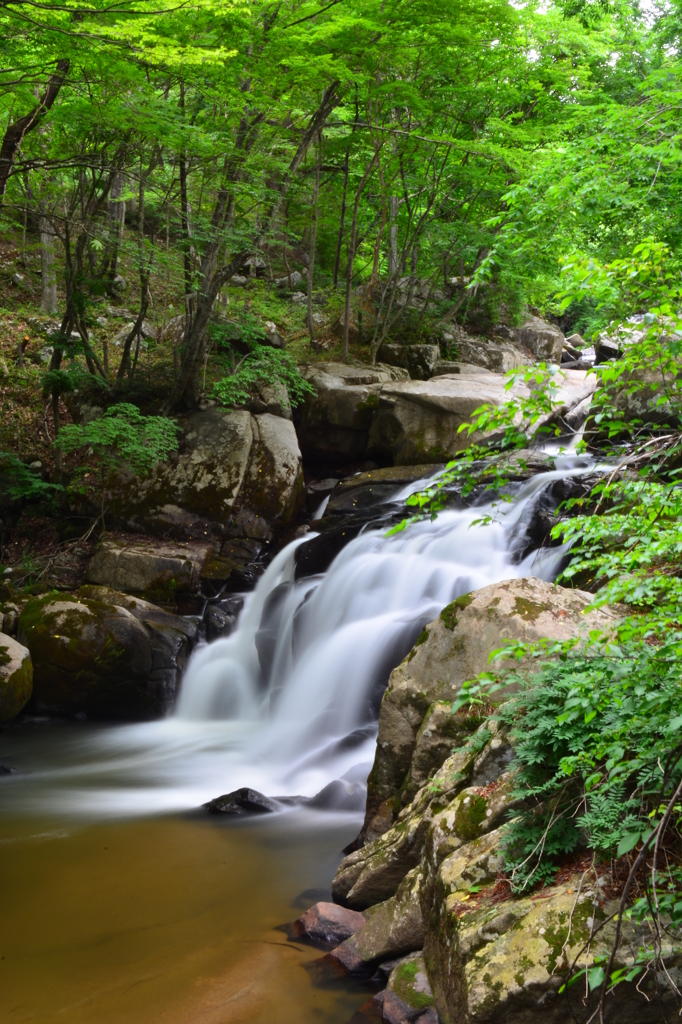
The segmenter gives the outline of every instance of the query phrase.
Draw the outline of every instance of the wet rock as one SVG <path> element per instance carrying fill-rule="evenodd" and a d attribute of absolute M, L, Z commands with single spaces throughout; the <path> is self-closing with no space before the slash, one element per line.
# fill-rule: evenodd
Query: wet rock
<path fill-rule="evenodd" d="M 381 348 L 379 354 L 381 361 L 389 365 L 401 367 L 407 370 L 412 379 L 428 380 L 432 375 L 434 367 L 441 356 L 438 344 L 411 344 L 405 345 L 385 343 Z"/>
<path fill-rule="evenodd" d="M 393 897 L 366 910 L 365 914 L 367 921 L 354 935 L 328 954 L 324 961 L 338 972 L 360 977 L 370 977 L 381 962 L 421 949 L 423 945 L 426 926 L 419 897 L 419 874 L 417 869 L 406 876 Z"/>
<path fill-rule="evenodd" d="M 279 809 L 279 805 L 275 802 L 257 791 L 244 787 L 214 799 L 203 805 L 210 813 L 236 815 L 271 813 Z"/>
<path fill-rule="evenodd" d="M 465 680 L 473 678 L 487 668 L 490 652 L 502 646 L 505 639 L 531 641 L 545 637 L 565 639 L 592 628 L 609 629 L 616 620 L 616 615 L 610 608 L 582 614 L 593 598 L 590 594 L 551 585 L 535 578 L 505 581 L 462 596 L 446 608 L 437 619 L 426 628 L 418 644 L 392 673 L 381 705 L 375 762 L 368 781 L 367 825 L 386 800 L 397 795 L 410 768 L 420 727 L 429 708 L 436 701 L 452 700 Z"/>
<path fill-rule="evenodd" d="M 211 601 L 206 606 L 203 619 L 206 633 L 206 639 L 209 641 L 230 635 L 235 628 L 244 604 L 244 597 L 236 595 L 227 595 Z"/>
<path fill-rule="evenodd" d="M 435 473 L 442 466 L 425 464 L 427 465 L 389 467 L 358 473 L 342 481 L 332 490 L 326 511 L 327 515 L 337 512 L 368 508 L 387 501 L 408 484 L 427 479 Z"/>
<path fill-rule="evenodd" d="M 351 783 L 340 780 L 334 780 L 328 784 L 307 802 L 309 806 L 316 809 L 341 811 L 346 812 L 356 812 L 364 810 L 366 795 L 365 787 L 357 783 Z"/>
<path fill-rule="evenodd" d="M 185 597 L 199 594 L 201 576 L 204 565 L 213 551 L 212 546 L 186 543 L 164 543 L 150 540 L 144 541 L 109 540 L 105 539 L 98 546 L 86 570 L 86 580 L 90 583 L 124 592 L 140 594 L 157 603 L 174 606 Z"/>
<path fill-rule="evenodd" d="M 103 588 L 85 586 L 77 595 L 50 593 L 29 600 L 19 617 L 18 636 L 30 651 L 34 666 L 33 701 L 37 710 L 61 714 L 84 714 L 91 718 L 134 720 L 155 718 L 170 711 L 182 673 L 196 636 L 195 624 L 145 601 Z"/>
<path fill-rule="evenodd" d="M 4 632 L 0 637 L 0 722 L 9 720 L 18 714 L 30 699 L 33 687 L 33 666 L 30 651 Z"/>
<path fill-rule="evenodd" d="M 319 902 L 294 921 L 289 930 L 289 938 L 308 941 L 322 948 L 338 945 L 349 938 L 365 924 L 365 918 L 361 913 L 326 902 Z"/>

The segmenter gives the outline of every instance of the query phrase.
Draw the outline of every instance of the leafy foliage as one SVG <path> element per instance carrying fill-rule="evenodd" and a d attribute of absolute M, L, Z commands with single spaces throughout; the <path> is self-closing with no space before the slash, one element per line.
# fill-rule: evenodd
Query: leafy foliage
<path fill-rule="evenodd" d="M 59 485 L 50 483 L 42 479 L 39 473 L 29 467 L 12 453 L 0 452 L 0 472 L 3 477 L 3 489 L 11 499 L 32 501 L 48 499 L 53 499 L 64 489 Z"/>
<path fill-rule="evenodd" d="M 214 385 L 213 396 L 219 400 L 221 404 L 229 407 L 246 404 L 250 399 L 254 390 L 263 385 L 268 385 L 276 389 L 286 388 L 292 406 L 299 404 L 307 394 L 314 394 L 314 388 L 301 374 L 295 361 L 288 353 L 268 346 L 255 344 L 251 352 L 245 357 L 232 375 L 223 378 Z"/>
<path fill-rule="evenodd" d="M 134 406 L 128 403 L 121 403 L 105 411 L 102 416 L 84 424 L 69 424 L 63 427 L 54 444 L 65 453 L 82 452 L 85 460 L 68 488 L 73 492 L 84 495 L 96 495 L 99 501 L 103 521 L 108 487 L 117 471 L 132 469 L 136 474 L 147 475 L 157 463 L 177 449 L 179 429 L 174 421 L 165 417 L 144 415 Z"/>

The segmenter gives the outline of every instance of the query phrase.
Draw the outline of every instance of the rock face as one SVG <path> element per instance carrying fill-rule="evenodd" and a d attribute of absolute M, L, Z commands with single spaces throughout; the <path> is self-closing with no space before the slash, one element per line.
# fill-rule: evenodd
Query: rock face
<path fill-rule="evenodd" d="M 445 462 L 455 454 L 473 442 L 480 441 L 483 437 L 459 432 L 459 427 L 470 419 L 474 411 L 484 404 L 500 405 L 509 399 L 509 393 L 505 391 L 504 379 L 487 374 L 472 375 L 440 376 L 427 381 L 398 382 L 382 386 L 370 429 L 367 452 L 371 455 L 377 455 L 397 465 Z M 514 394 L 526 394 L 526 389 L 521 384 L 515 385 Z"/>
<path fill-rule="evenodd" d="M 332 363 L 320 363 L 301 368 L 302 373 L 316 388 L 316 396 L 308 396 L 296 414 L 298 434 L 303 452 L 309 457 L 343 461 L 365 456 L 373 413 L 378 405 L 378 393 L 382 384 L 391 381 L 408 379 L 409 375 L 405 369 L 380 365 L 373 367 L 356 367 Z"/>
<path fill-rule="evenodd" d="M 9 720 L 18 714 L 30 699 L 33 687 L 33 667 L 30 653 L 28 649 L 4 633 L 0 637 L 0 722 Z"/>
<path fill-rule="evenodd" d="M 388 365 L 401 367 L 407 370 L 412 379 L 426 380 L 432 376 L 435 365 L 440 358 L 440 350 L 437 344 L 411 344 L 407 345 L 393 344 L 384 344 L 381 348 L 379 354 L 382 361 Z"/>
<path fill-rule="evenodd" d="M 543 636 L 563 639 L 591 628 L 613 629 L 615 611 L 582 613 L 592 597 L 532 580 L 512 580 L 466 596 L 448 606 L 393 675 L 382 706 L 375 771 L 403 747 L 408 749 L 387 791 L 402 778 L 402 787 L 389 795 L 389 829 L 344 859 L 333 882 L 335 901 L 362 911 L 368 921 L 324 959 L 336 971 L 363 978 L 378 966 L 389 978 L 388 987 L 361 1008 L 356 1020 L 458 1024 L 564 1024 L 588 1017 L 596 1009 L 599 989 L 584 1002 L 576 987 L 560 993 L 573 961 L 578 971 L 609 955 L 616 922 L 605 923 L 618 906 L 608 895 L 609 878 L 594 871 L 575 874 L 537 892 L 513 896 L 500 880 L 505 864 L 500 827 L 517 808 L 513 776 L 513 751 L 504 728 L 495 719 L 477 718 L 473 710 L 446 718 L 450 699 L 463 681 L 485 668 L 488 651 L 509 636 L 532 641 Z M 655 978 L 645 975 L 635 984 L 620 984 L 606 1002 L 607 1024 L 651 1024 L 660 1018 L 654 995 Z M 630 967 L 649 939 L 646 925 L 625 921 L 616 967 Z M 682 943 L 666 938 L 661 954 L 675 979 L 682 963 Z M 667 986 L 661 986 L 663 1003 L 672 1005 Z M 446 738 L 452 752 L 443 754 Z M 604 927 L 590 939 L 593 927 Z"/>
<path fill-rule="evenodd" d="M 165 544 L 153 541 L 137 541 L 104 540 L 98 546 L 85 572 L 87 582 L 127 593 L 139 594 L 159 604 L 175 605 L 177 600 L 199 593 L 202 571 L 213 550 L 213 546 L 185 543 Z"/>
<path fill-rule="evenodd" d="M 392 673 L 381 705 L 376 757 L 368 782 L 367 828 L 385 801 L 407 802 L 433 761 L 434 748 L 457 737 L 451 732 L 440 735 L 429 726 L 439 718 L 449 721 L 438 703 L 452 701 L 464 682 L 487 668 L 490 652 L 501 646 L 506 638 L 530 642 L 545 637 L 562 640 L 593 628 L 608 628 L 615 620 L 609 609 L 582 614 L 592 599 L 591 595 L 554 586 L 534 578 L 509 580 L 460 597 L 443 611 L 437 620 L 426 627 L 416 647 Z"/>
<path fill-rule="evenodd" d="M 182 539 L 204 539 L 211 528 L 218 537 L 230 533 L 262 540 L 271 537 L 274 524 L 289 522 L 305 500 L 301 456 L 295 429 L 291 421 L 266 411 L 256 416 L 245 410 L 230 410 L 214 407 L 182 418 L 179 422 L 183 430 L 179 452 L 163 464 L 158 464 L 148 478 L 121 475 L 111 506 L 111 513 L 134 529 Z"/>
<path fill-rule="evenodd" d="M 585 966 L 585 951 L 592 922 L 598 925 L 617 909 L 617 901 L 606 900 L 597 879 L 586 882 L 579 874 L 538 894 L 496 904 L 488 895 L 471 897 L 473 885 L 489 894 L 495 883 L 501 860 L 497 852 L 499 832 L 468 844 L 443 861 L 439 871 L 430 924 L 424 945 L 424 957 L 435 999 L 443 1024 L 490 1024 L 501 1021 L 517 1024 L 538 1020 L 552 1024 L 567 1024 L 575 1020 L 568 1000 L 575 990 L 559 995 L 570 964 L 577 960 L 577 970 Z M 643 979 L 644 996 L 628 984 L 619 985 L 607 1001 L 605 1020 L 610 1024 L 648 1024 L 660 1019 L 660 1010 L 651 999 L 655 979 Z M 645 927 L 626 922 L 615 968 L 632 964 L 648 938 Z M 614 922 L 610 922 L 591 940 L 588 964 L 598 957 L 608 958 L 614 936 Z M 673 970 L 682 962 L 682 948 L 668 941 L 662 953 Z M 592 993 L 585 1009 L 575 1000 L 587 1017 L 596 1007 L 600 991 Z M 668 1002 L 669 994 L 663 986 L 663 1003 Z"/>
<path fill-rule="evenodd" d="M 519 327 L 507 329 L 515 341 L 530 351 L 537 360 L 547 362 L 560 363 L 565 340 L 563 332 L 556 326 L 536 316 L 531 316 Z"/>
<path fill-rule="evenodd" d="M 33 698 L 37 709 L 64 714 L 82 714 L 94 718 L 129 720 L 150 719 L 166 713 L 172 706 L 183 669 L 196 636 L 196 625 L 145 601 L 120 594 L 106 588 L 85 586 L 76 595 L 52 593 L 28 600 L 19 618 L 18 637 L 31 653 L 34 667 Z"/>
<path fill-rule="evenodd" d="M 299 415 L 298 427 L 302 448 L 311 459 L 346 461 L 367 457 L 396 466 L 445 462 L 473 441 L 482 441 L 482 435 L 459 434 L 459 429 L 482 404 L 500 405 L 510 398 L 503 378 L 486 370 L 437 375 L 429 380 L 388 379 L 394 368 L 348 367 L 336 364 L 317 364 L 305 372 L 317 389 L 316 397 L 307 401 Z M 585 381 L 585 371 L 567 371 L 558 395 L 565 415 L 594 389 L 594 380 Z M 528 396 L 528 389 L 520 381 L 512 388 L 512 395 Z"/>
<path fill-rule="evenodd" d="M 457 338 L 457 349 L 458 359 L 464 363 L 477 365 L 490 371 L 503 374 L 519 367 L 533 362 L 532 356 L 527 349 L 511 341 L 473 337 L 460 333 Z"/>

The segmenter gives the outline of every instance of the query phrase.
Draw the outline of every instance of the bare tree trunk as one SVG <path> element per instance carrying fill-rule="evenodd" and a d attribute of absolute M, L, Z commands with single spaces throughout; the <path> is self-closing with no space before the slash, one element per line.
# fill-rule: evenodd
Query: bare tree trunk
<path fill-rule="evenodd" d="M 109 234 L 108 245 L 110 255 L 108 271 L 109 279 L 112 283 L 117 274 L 117 263 L 124 231 L 126 206 L 125 200 L 121 198 L 123 194 L 125 181 L 123 172 L 119 171 L 114 175 L 111 186 L 108 203 Z"/>
<path fill-rule="evenodd" d="M 57 312 L 57 288 L 55 264 L 55 234 L 49 219 L 41 215 L 39 222 L 40 235 L 42 287 L 41 292 L 41 308 L 42 312 L 53 315 Z"/>
<path fill-rule="evenodd" d="M 349 346 L 350 313 L 351 301 L 351 290 L 356 242 L 358 208 L 361 195 L 366 183 L 378 161 L 381 147 L 378 147 L 357 188 L 355 195 L 348 255 L 348 261 L 346 277 L 346 289 L 344 313 L 343 361 L 348 362 Z"/>
<path fill-rule="evenodd" d="M 320 175 L 321 153 L 322 147 L 321 136 L 318 136 L 317 144 L 316 163 L 313 196 L 313 213 L 311 229 L 310 250 L 307 289 L 307 325 L 311 343 L 314 342 L 314 325 L 312 315 L 312 296 L 318 216 L 318 206 Z"/>
<path fill-rule="evenodd" d="M 349 149 L 346 150 L 344 165 L 344 179 L 340 215 L 339 226 L 333 280 L 333 286 L 335 290 L 338 286 L 338 281 L 340 265 L 340 260 L 345 221 L 347 190 L 349 171 Z"/>
<path fill-rule="evenodd" d="M 397 219 L 399 203 L 398 197 L 391 195 L 389 199 L 389 276 L 392 277 L 398 273 L 399 267 L 398 240 L 398 228 Z"/>

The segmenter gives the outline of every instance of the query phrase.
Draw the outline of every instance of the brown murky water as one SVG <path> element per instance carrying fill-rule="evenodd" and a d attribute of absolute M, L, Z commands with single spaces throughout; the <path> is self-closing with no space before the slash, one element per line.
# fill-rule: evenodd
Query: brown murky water
<path fill-rule="evenodd" d="M 24 787 L 18 777 L 0 778 L 0 1021 L 4 1024 L 66 1023 L 83 1024 L 346 1024 L 367 995 L 351 988 L 319 988 L 312 983 L 305 966 L 321 954 L 306 946 L 290 943 L 278 927 L 326 894 L 342 848 L 358 830 L 355 819 L 301 812 L 228 824 L 196 815 L 99 822 L 70 821 L 62 815 L 24 814 Z"/>

